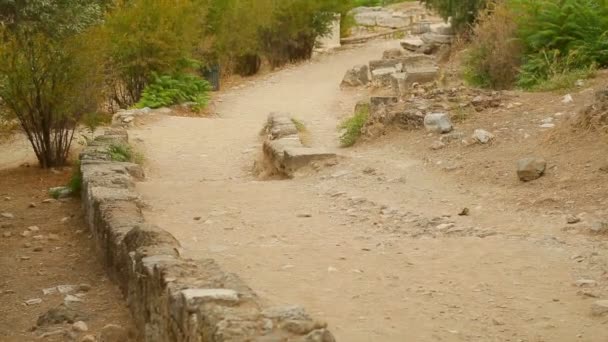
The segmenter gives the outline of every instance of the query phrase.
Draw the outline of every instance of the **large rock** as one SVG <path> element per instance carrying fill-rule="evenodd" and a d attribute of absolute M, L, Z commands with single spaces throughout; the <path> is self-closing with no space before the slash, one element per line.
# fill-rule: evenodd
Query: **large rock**
<path fill-rule="evenodd" d="M 400 97 L 407 95 L 409 89 L 408 84 L 406 81 L 407 79 L 407 74 L 405 73 L 396 73 L 391 75 L 391 82 L 393 91 L 395 96 Z"/>
<path fill-rule="evenodd" d="M 355 87 L 367 85 L 370 81 L 369 73 L 369 69 L 367 65 L 358 65 L 347 71 L 345 75 L 341 84 L 342 87 Z"/>
<path fill-rule="evenodd" d="M 601 300 L 594 302 L 592 305 L 592 315 L 595 316 L 601 316 L 608 315 L 608 300 Z"/>
<path fill-rule="evenodd" d="M 432 82 L 437 79 L 439 69 L 435 66 L 414 66 L 412 67 L 406 67 L 405 71 L 407 75 L 407 79 L 406 80 L 408 84 L 419 83 L 425 83 Z"/>
<path fill-rule="evenodd" d="M 472 139 L 481 144 L 486 144 L 493 140 L 495 138 L 493 134 L 489 132 L 482 129 L 476 129 L 473 134 Z"/>
<path fill-rule="evenodd" d="M 518 161 L 517 174 L 520 180 L 526 182 L 535 180 L 541 177 L 544 173 L 546 169 L 547 164 L 545 160 L 541 158 L 525 158 Z"/>
<path fill-rule="evenodd" d="M 407 38 L 405 39 L 400 43 L 402 48 L 413 52 L 418 51 L 424 44 L 424 43 L 420 38 L 416 37 L 410 37 L 412 38 Z"/>
<path fill-rule="evenodd" d="M 401 60 L 402 59 L 382 59 L 380 60 L 373 60 L 369 61 L 369 69 L 371 73 L 377 69 L 383 69 L 392 68 L 397 70 L 397 72 L 401 72 L 403 68 L 403 64 Z"/>
<path fill-rule="evenodd" d="M 424 125 L 427 130 L 433 132 L 442 134 L 451 132 L 453 130 L 453 126 L 450 119 L 448 114 L 444 113 L 432 113 L 426 115 L 424 119 Z"/>
<path fill-rule="evenodd" d="M 385 68 L 375 69 L 372 73 L 372 82 L 377 86 L 391 86 L 392 84 L 392 75 L 399 72 L 399 69 L 388 67 L 389 68 Z"/>

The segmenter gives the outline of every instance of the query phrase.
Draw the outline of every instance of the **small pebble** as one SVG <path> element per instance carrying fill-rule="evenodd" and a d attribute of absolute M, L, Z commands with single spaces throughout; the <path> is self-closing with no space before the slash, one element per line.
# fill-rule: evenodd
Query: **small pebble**
<path fill-rule="evenodd" d="M 86 323 L 82 321 L 77 321 L 72 325 L 72 329 L 75 331 L 80 332 L 84 332 L 88 331 L 88 327 Z"/>
<path fill-rule="evenodd" d="M 40 230 L 41 229 L 37 226 L 31 226 L 27 228 L 30 232 L 36 232 Z"/>
<path fill-rule="evenodd" d="M 13 217 L 15 216 L 11 213 L 8 213 L 4 212 L 6 213 L 1 213 L 0 216 L 4 218 L 11 219 L 15 218 Z"/>

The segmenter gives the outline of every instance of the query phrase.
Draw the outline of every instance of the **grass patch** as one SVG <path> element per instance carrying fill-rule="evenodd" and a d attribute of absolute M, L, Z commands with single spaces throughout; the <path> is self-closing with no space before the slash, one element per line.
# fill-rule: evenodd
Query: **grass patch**
<path fill-rule="evenodd" d="M 303 122 L 298 119 L 294 118 L 291 118 L 291 120 L 295 126 L 298 132 L 298 134 L 303 145 L 308 147 L 311 146 L 311 140 L 310 133 L 306 126 Z"/>
<path fill-rule="evenodd" d="M 77 161 L 74 165 L 73 167 L 72 174 L 68 183 L 67 186 L 72 192 L 72 194 L 76 196 L 80 195 L 82 187 L 82 175 L 80 166 L 80 161 Z"/>
<path fill-rule="evenodd" d="M 543 92 L 545 91 L 566 90 L 570 89 L 575 88 L 577 80 L 592 78 L 595 76 L 596 68 L 588 68 L 590 69 L 578 70 L 574 70 L 559 74 L 554 75 L 548 79 L 540 82 L 530 90 Z"/>
<path fill-rule="evenodd" d="M 109 152 L 112 161 L 121 162 L 129 162 L 132 160 L 133 156 L 132 148 L 130 146 L 123 144 L 114 144 L 109 147 L 108 153 Z"/>
<path fill-rule="evenodd" d="M 339 128 L 344 130 L 340 137 L 340 143 L 342 147 L 349 147 L 354 145 L 362 134 L 362 129 L 366 123 L 368 119 L 369 115 L 369 104 L 358 106 L 355 113 L 352 117 L 346 119 L 340 124 Z"/>

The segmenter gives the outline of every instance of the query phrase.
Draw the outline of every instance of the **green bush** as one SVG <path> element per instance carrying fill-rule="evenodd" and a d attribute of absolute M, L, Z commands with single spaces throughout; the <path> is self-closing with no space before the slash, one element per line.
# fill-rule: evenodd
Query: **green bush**
<path fill-rule="evenodd" d="M 79 196 L 81 192 L 82 184 L 82 173 L 80 167 L 80 161 L 77 161 L 74 165 L 73 167 L 71 176 L 67 186 L 72 192 L 73 196 Z"/>
<path fill-rule="evenodd" d="M 468 29 L 470 25 L 474 23 L 480 11 L 484 9 L 490 0 L 420 0 L 426 7 L 436 11 L 446 20 L 451 17 L 453 29 L 460 31 Z"/>
<path fill-rule="evenodd" d="M 133 160 L 133 153 L 132 149 L 129 145 L 123 144 L 114 144 L 109 147 L 108 153 L 109 152 L 112 161 L 121 162 L 129 162 Z"/>
<path fill-rule="evenodd" d="M 366 123 L 368 119 L 369 115 L 369 104 L 362 106 L 358 105 L 355 114 L 351 117 L 344 120 L 339 127 L 340 129 L 345 130 L 340 137 L 340 142 L 342 147 L 349 147 L 354 145 L 362 134 L 362 130 Z"/>
<path fill-rule="evenodd" d="M 114 104 L 121 108 L 127 108 L 138 102 L 147 85 L 154 80 L 153 74 L 170 75 L 183 72 L 191 68 L 193 59 L 202 39 L 204 7 L 198 0 L 131 0 L 121 2 L 110 14 L 106 20 L 103 33 L 107 40 L 108 68 L 111 73 L 109 80 L 110 96 Z"/>
<path fill-rule="evenodd" d="M 518 85 L 526 89 L 545 88 L 547 84 L 560 85 L 566 85 L 570 83 L 570 79 L 590 73 L 596 67 L 603 67 L 608 66 L 608 0 L 564 0 L 560 1 L 546 0 L 511 0 L 510 4 L 515 12 L 518 25 L 518 36 L 523 44 L 525 53 L 524 64 L 518 79 Z"/>
<path fill-rule="evenodd" d="M 144 90 L 141 98 L 136 106 L 140 108 L 148 107 L 151 108 L 159 108 L 187 102 L 191 102 L 195 103 L 194 109 L 199 110 L 205 107 L 208 103 L 210 97 L 209 92 L 211 88 L 207 81 L 199 77 L 188 74 L 180 74 L 173 76 L 159 76 L 153 73 L 153 80 Z"/>

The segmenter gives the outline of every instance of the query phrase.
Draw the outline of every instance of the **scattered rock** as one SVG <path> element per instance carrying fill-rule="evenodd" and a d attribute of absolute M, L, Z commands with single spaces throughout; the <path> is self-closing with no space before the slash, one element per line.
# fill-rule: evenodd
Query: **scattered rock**
<path fill-rule="evenodd" d="M 51 234 L 53 233 L 49 234 L 47 238 L 48 238 L 49 241 L 55 241 L 59 240 L 59 235 L 55 234 Z"/>
<path fill-rule="evenodd" d="M 551 123 L 547 123 L 540 125 L 541 128 L 550 129 L 554 128 L 555 126 L 555 124 Z"/>
<path fill-rule="evenodd" d="M 198 221 L 199 221 L 203 218 L 200 216 L 196 216 L 198 217 L 194 217 L 193 220 Z"/>
<path fill-rule="evenodd" d="M 363 169 L 363 173 L 369 175 L 375 175 L 376 173 L 376 169 L 371 167 L 365 167 L 367 168 Z"/>
<path fill-rule="evenodd" d="M 72 195 L 72 191 L 70 188 L 63 186 L 59 187 L 54 187 L 49 189 L 49 194 L 51 194 L 54 198 L 59 199 L 70 197 Z"/>
<path fill-rule="evenodd" d="M 517 173 L 520 180 L 526 182 L 532 181 L 537 179 L 541 177 L 545 172 L 547 163 L 544 159 L 536 158 L 526 158 L 519 160 L 517 169 Z"/>
<path fill-rule="evenodd" d="M 72 329 L 75 331 L 80 332 L 84 332 L 88 331 L 88 327 L 86 323 L 82 321 L 77 321 L 72 325 Z"/>
<path fill-rule="evenodd" d="M 96 340 L 94 336 L 92 335 L 86 335 L 81 338 L 80 342 L 96 342 Z"/>
<path fill-rule="evenodd" d="M 342 87 L 355 87 L 367 85 L 370 82 L 369 69 L 367 65 L 358 65 L 347 71 L 345 75 L 341 84 Z"/>
<path fill-rule="evenodd" d="M 43 248 L 39 246 L 37 247 L 36 247 L 32 250 L 35 252 L 39 252 L 43 251 Z"/>
<path fill-rule="evenodd" d="M 440 141 L 436 141 L 432 143 L 430 147 L 433 150 L 439 150 L 445 147 L 446 145 L 446 144 Z"/>
<path fill-rule="evenodd" d="M 13 219 L 14 217 L 15 216 L 11 213 L 5 212 L 6 213 L 1 213 L 0 216 L 3 218 L 9 219 Z"/>
<path fill-rule="evenodd" d="M 593 233 L 602 234 L 608 233 L 608 222 L 603 222 L 599 221 L 601 222 L 596 222 L 592 225 L 591 230 Z"/>
<path fill-rule="evenodd" d="M 425 128 L 429 131 L 443 134 L 451 132 L 453 128 L 451 121 L 447 113 L 432 113 L 426 115 L 424 119 L 424 124 Z"/>
<path fill-rule="evenodd" d="M 454 141 L 460 141 L 465 138 L 465 134 L 461 132 L 450 132 L 450 133 L 442 135 L 440 138 L 440 141 L 446 144 L 450 143 Z"/>
<path fill-rule="evenodd" d="M 568 94 L 563 97 L 562 102 L 564 104 L 568 104 L 573 102 L 574 101 L 572 96 L 570 95 L 572 94 Z"/>
<path fill-rule="evenodd" d="M 108 324 L 101 329 L 99 336 L 99 342 L 110 342 L 125 341 L 125 342 L 129 340 L 129 336 L 128 331 L 124 328 L 118 325 L 112 324 Z"/>
<path fill-rule="evenodd" d="M 78 284 L 77 290 L 80 292 L 89 292 L 92 288 L 93 287 L 89 284 L 84 283 L 79 285 Z"/>
<path fill-rule="evenodd" d="M 30 203 L 28 207 L 31 208 L 35 208 L 38 206 L 36 204 L 32 202 L 33 203 Z"/>
<path fill-rule="evenodd" d="M 30 232 L 37 232 L 41 229 L 37 226 L 31 226 L 27 228 Z"/>
<path fill-rule="evenodd" d="M 470 209 L 465 207 L 458 215 L 461 216 L 469 216 L 470 214 Z"/>
<path fill-rule="evenodd" d="M 5 232 L 1 235 L 5 238 L 10 238 L 12 235 L 12 233 L 10 232 Z"/>
<path fill-rule="evenodd" d="M 52 198 L 48 198 L 50 199 L 46 199 L 41 202 L 46 204 L 56 202 L 56 200 Z"/>
<path fill-rule="evenodd" d="M 595 316 L 603 316 L 607 314 L 608 314 L 608 300 L 601 300 L 594 302 L 592 305 L 592 315 Z"/>
<path fill-rule="evenodd" d="M 87 321 L 89 316 L 79 311 L 62 304 L 57 307 L 49 310 L 38 318 L 37 323 L 38 326 L 52 325 L 57 324 L 61 324 L 65 322 L 72 324 L 78 321 Z"/>
<path fill-rule="evenodd" d="M 493 140 L 494 140 L 495 136 L 491 133 L 482 129 L 476 129 L 473 134 L 472 137 L 475 141 L 481 144 L 486 144 Z"/>
<path fill-rule="evenodd" d="M 65 223 L 70 220 L 70 217 L 63 217 L 60 221 L 61 223 Z"/>
<path fill-rule="evenodd" d="M 7 201 L 11 201 L 13 199 L 11 197 L 7 196 L 3 198 L 5 199 L 3 200 Z"/>
<path fill-rule="evenodd" d="M 608 163 L 604 165 L 599 168 L 599 170 L 603 172 L 608 173 Z"/>
<path fill-rule="evenodd" d="M 33 298 L 35 299 L 30 299 L 25 301 L 25 304 L 28 306 L 38 305 L 38 304 L 42 303 L 42 299 L 40 298 Z"/>
<path fill-rule="evenodd" d="M 28 230 L 24 231 L 20 234 L 23 237 L 27 237 L 31 235 L 31 232 Z"/>
<path fill-rule="evenodd" d="M 575 224 L 581 222 L 581 219 L 578 217 L 574 215 L 568 215 L 566 218 L 567 223 L 570 224 Z"/>
<path fill-rule="evenodd" d="M 404 56 L 405 51 L 403 49 L 399 48 L 393 48 L 383 52 L 383 59 L 396 59 Z"/>
<path fill-rule="evenodd" d="M 587 279 L 580 279 L 576 281 L 575 284 L 578 287 L 592 287 L 597 285 L 597 282 L 593 280 Z"/>

